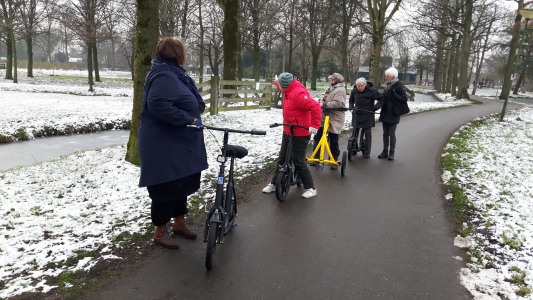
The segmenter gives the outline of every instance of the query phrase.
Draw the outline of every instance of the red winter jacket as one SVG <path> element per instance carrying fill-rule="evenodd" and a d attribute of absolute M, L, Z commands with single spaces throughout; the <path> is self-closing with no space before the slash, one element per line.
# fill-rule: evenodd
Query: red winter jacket
<path fill-rule="evenodd" d="M 283 92 L 284 95 L 283 100 L 283 123 L 290 124 L 294 124 L 309 127 L 313 127 L 317 129 L 320 127 L 322 111 L 319 103 L 311 97 L 307 89 L 298 81 L 294 80 Z M 308 130 L 300 127 L 293 127 L 294 136 L 309 136 L 310 134 Z M 284 133 L 290 136 L 290 129 L 288 126 L 284 126 Z M 281 89 L 277 80 L 275 84 L 281 91 Z"/>

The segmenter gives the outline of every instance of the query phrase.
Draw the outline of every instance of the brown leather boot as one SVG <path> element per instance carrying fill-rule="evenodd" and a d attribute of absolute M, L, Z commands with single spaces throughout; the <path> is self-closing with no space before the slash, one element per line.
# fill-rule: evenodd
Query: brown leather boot
<path fill-rule="evenodd" d="M 166 225 L 162 225 L 160 226 L 156 226 L 154 237 L 154 242 L 157 244 L 170 249 L 178 249 L 179 245 L 171 238 L 166 229 Z"/>
<path fill-rule="evenodd" d="M 173 233 L 177 235 L 182 236 L 188 239 L 196 239 L 197 235 L 197 234 L 192 231 L 184 222 L 184 215 L 177 216 L 179 217 L 174 218 L 174 222 L 172 228 Z"/>
<path fill-rule="evenodd" d="M 394 160 L 395 151 L 390 151 L 388 156 L 388 160 Z"/>

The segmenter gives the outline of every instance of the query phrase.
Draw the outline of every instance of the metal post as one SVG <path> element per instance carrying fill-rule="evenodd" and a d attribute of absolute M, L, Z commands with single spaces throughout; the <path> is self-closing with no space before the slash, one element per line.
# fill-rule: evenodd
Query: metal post
<path fill-rule="evenodd" d="M 219 77 L 217 76 L 212 76 L 211 79 L 211 85 L 210 106 L 210 115 L 214 115 L 218 114 L 218 103 L 219 83 Z"/>

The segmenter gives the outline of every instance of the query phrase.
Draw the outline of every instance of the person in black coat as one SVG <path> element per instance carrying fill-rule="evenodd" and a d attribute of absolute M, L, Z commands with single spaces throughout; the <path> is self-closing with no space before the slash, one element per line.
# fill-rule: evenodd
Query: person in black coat
<path fill-rule="evenodd" d="M 352 124 L 357 130 L 357 136 L 360 136 L 364 133 L 367 143 L 367 151 L 364 157 L 369 159 L 371 150 L 372 138 L 371 128 L 375 126 L 375 116 L 373 112 L 379 109 L 383 105 L 382 97 L 376 88 L 374 88 L 372 82 L 367 82 L 365 78 L 358 78 L 356 81 L 355 88 L 352 89 L 349 100 L 349 109 L 357 109 L 352 112 Z M 356 123 L 354 125 L 354 119 L 356 119 Z M 360 133 L 358 132 L 360 127 Z"/>
<path fill-rule="evenodd" d="M 397 108 L 400 102 L 406 103 L 408 99 L 407 96 L 404 85 L 398 80 L 398 70 L 392 67 L 385 71 L 385 78 L 386 82 L 383 94 L 383 105 L 381 111 L 379 121 L 383 122 L 383 151 L 377 158 L 388 158 L 389 160 L 393 160 L 395 155 L 396 137 L 395 133 L 396 131 L 397 125 L 400 121 L 400 114 L 396 108 Z"/>
<path fill-rule="evenodd" d="M 197 236 L 184 222 L 184 215 L 188 213 L 187 204 L 187 197 L 200 188 L 201 171 L 208 168 L 206 149 L 202 129 L 188 128 L 187 125 L 201 125 L 201 114 L 205 108 L 205 104 L 196 87 L 193 79 L 188 76 L 182 66 L 186 60 L 185 48 L 181 41 L 167 36 L 159 42 L 156 48 L 156 56 L 152 61 L 152 66 L 146 78 L 144 89 L 144 100 L 141 115 L 141 124 L 138 134 L 138 140 L 140 167 L 141 172 L 139 186 L 146 187 L 152 201 L 151 212 L 152 223 L 156 226 L 153 242 L 168 248 L 178 248 L 178 244 L 168 235 L 166 224 L 174 217 L 172 229 L 175 234 L 193 239 Z"/>

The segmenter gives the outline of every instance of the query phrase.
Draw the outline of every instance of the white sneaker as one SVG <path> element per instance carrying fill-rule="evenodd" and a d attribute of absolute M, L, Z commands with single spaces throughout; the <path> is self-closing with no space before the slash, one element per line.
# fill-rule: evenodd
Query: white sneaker
<path fill-rule="evenodd" d="M 276 190 L 276 186 L 274 184 L 270 183 L 261 191 L 264 193 L 270 193 L 275 191 Z"/>
<path fill-rule="evenodd" d="M 302 197 L 306 198 L 310 198 L 316 196 L 317 192 L 316 188 L 311 188 L 307 190 L 302 195 Z"/>

